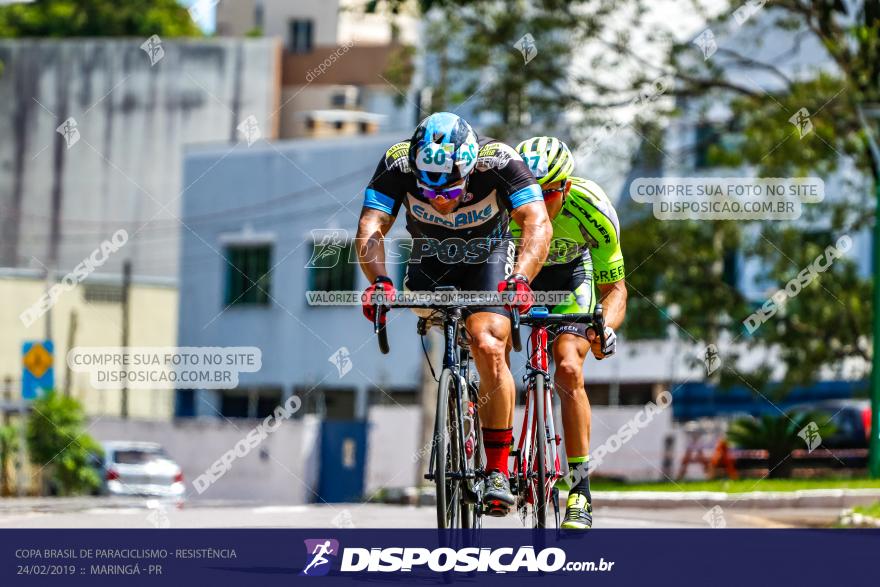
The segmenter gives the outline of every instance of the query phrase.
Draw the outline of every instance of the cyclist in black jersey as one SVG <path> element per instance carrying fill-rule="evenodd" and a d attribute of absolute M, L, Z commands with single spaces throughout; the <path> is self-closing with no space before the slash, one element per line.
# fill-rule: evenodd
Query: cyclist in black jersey
<path fill-rule="evenodd" d="M 367 301 L 377 289 L 391 296 L 395 290 L 391 279 L 387 275 L 383 240 L 402 207 L 406 210 L 407 228 L 414 242 L 403 286 L 416 291 L 434 290 L 437 286 L 454 286 L 460 290 L 482 291 L 507 290 L 516 292 L 516 306 L 524 313 L 531 304 L 530 280 L 536 276 L 546 258 L 552 231 L 540 188 L 528 167 L 513 148 L 497 140 L 478 136 L 467 122 L 452 113 L 440 112 L 423 119 L 410 140 L 399 142 L 387 149 L 367 187 L 357 235 L 357 250 L 361 267 L 371 285 L 364 294 Z M 508 363 L 510 344 L 509 314 L 503 308 L 471 307 L 465 316 L 471 349 L 480 378 L 480 409 L 488 477 L 485 501 L 489 514 L 505 515 L 514 502 L 508 480 L 508 464 L 512 433 L 515 387 Z M 518 256 L 508 228 L 511 216 L 523 230 Z M 372 304 L 364 303 L 364 316 L 373 321 L 375 309 Z"/>

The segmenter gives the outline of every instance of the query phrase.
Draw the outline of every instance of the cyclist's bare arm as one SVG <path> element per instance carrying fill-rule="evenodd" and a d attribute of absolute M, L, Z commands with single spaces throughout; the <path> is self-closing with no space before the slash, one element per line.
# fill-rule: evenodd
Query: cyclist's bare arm
<path fill-rule="evenodd" d="M 605 325 L 617 330 L 623 322 L 625 316 L 628 293 L 625 284 L 625 280 L 622 279 L 612 283 L 597 284 L 600 300 L 603 306 L 603 313 Z"/>
<path fill-rule="evenodd" d="M 395 218 L 389 214 L 372 208 L 364 207 L 361 212 L 356 239 L 356 248 L 360 266 L 368 280 L 371 284 L 380 275 L 386 275 L 384 237 L 393 225 Z"/>
<path fill-rule="evenodd" d="M 522 230 L 522 234 L 518 249 L 518 255 L 514 272 L 526 275 L 531 281 L 538 274 L 547 256 L 553 231 L 544 202 L 540 201 L 525 204 L 514 209 L 511 213 L 511 217 Z"/>

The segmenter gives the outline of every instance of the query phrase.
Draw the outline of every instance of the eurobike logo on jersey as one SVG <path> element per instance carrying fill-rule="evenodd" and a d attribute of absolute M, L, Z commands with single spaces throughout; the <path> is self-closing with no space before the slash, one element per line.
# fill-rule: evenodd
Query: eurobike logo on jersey
<path fill-rule="evenodd" d="M 550 547 L 536 551 L 533 546 L 522 546 L 515 548 L 511 547 L 489 548 L 467 547 L 457 549 L 445 547 L 431 549 L 420 547 L 400 547 L 374 548 L 348 547 L 342 550 L 339 573 L 374 572 L 380 573 L 411 572 L 417 567 L 440 573 L 455 572 L 469 573 L 476 572 L 508 573 L 527 572 L 610 572 L 616 563 L 602 559 L 598 561 L 567 561 L 567 553 L 562 548 Z M 323 576 L 330 572 L 333 560 L 340 555 L 339 541 L 332 539 L 309 539 L 305 541 L 308 558 L 301 576 Z"/>
<path fill-rule="evenodd" d="M 302 576 L 323 576 L 329 573 L 331 566 L 331 559 L 335 559 L 339 553 L 339 543 L 336 539 L 304 539 L 307 555 L 307 559 L 306 564 L 300 574 Z"/>
<path fill-rule="evenodd" d="M 496 218 L 500 211 L 497 204 L 497 197 L 493 192 L 490 197 L 469 206 L 459 207 L 454 211 L 447 214 L 442 214 L 433 209 L 430 205 L 408 194 L 410 212 L 415 219 L 422 222 L 455 229 L 480 225 Z"/>

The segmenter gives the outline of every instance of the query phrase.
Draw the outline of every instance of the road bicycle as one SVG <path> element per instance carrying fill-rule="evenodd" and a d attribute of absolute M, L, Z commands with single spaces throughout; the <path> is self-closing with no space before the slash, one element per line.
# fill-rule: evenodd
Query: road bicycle
<path fill-rule="evenodd" d="M 517 446 L 511 453 L 514 459 L 514 473 L 511 477 L 511 487 L 516 497 L 516 506 L 524 525 L 530 517 L 533 528 L 547 528 L 548 504 L 552 505 L 555 527 L 559 527 L 560 519 L 559 496 L 555 484 L 562 477 L 559 449 L 561 437 L 557 432 L 554 419 L 553 383 L 549 373 L 550 354 L 549 349 L 554 327 L 564 324 L 581 323 L 587 324 L 597 332 L 601 343 L 604 347 L 604 318 L 601 304 L 597 304 L 593 313 L 585 314 L 551 314 L 546 307 L 533 307 L 528 313 L 521 316 L 515 309 L 512 313 L 512 339 L 514 350 L 520 351 L 522 347 L 519 326 L 524 324 L 532 327 L 527 348 L 528 361 L 524 378 L 526 385 L 523 420 Z"/>
<path fill-rule="evenodd" d="M 482 496 L 485 478 L 482 439 L 478 410 L 480 404 L 476 371 L 472 363 L 463 316 L 466 305 L 395 304 L 393 308 L 419 308 L 432 310 L 432 317 L 419 319 L 417 330 L 422 339 L 424 349 L 424 337 L 431 326 L 440 326 L 444 333 L 444 350 L 442 368 L 438 382 L 437 404 L 428 470 L 425 478 L 436 485 L 437 528 L 479 528 L 482 524 Z M 387 309 L 377 293 L 377 309 L 374 320 L 374 328 L 381 353 L 386 354 L 390 351 L 384 319 Z M 437 287 L 435 293 L 449 295 L 457 292 L 455 287 Z"/>

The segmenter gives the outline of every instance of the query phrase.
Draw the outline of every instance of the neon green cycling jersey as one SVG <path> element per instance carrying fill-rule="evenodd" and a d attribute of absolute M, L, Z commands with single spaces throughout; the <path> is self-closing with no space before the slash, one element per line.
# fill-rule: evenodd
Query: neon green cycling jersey
<path fill-rule="evenodd" d="M 555 265 L 570 263 L 581 257 L 591 259 L 594 281 L 598 284 L 614 283 L 624 278 L 624 262 L 620 241 L 620 229 L 617 214 L 609 198 L 595 182 L 577 177 L 571 177 L 572 185 L 560 212 L 552 222 L 553 230 L 553 238 L 545 267 Z M 510 229 L 514 237 L 521 238 L 521 230 L 512 220 Z"/>

